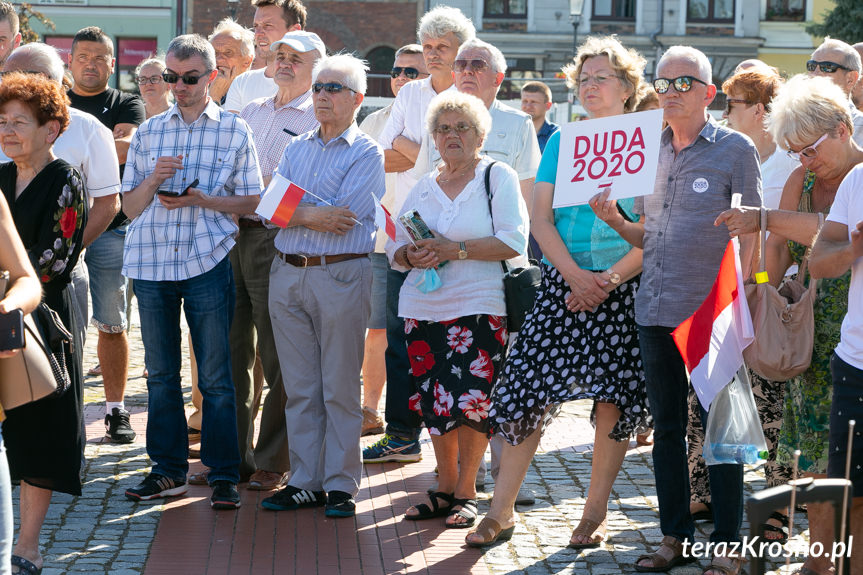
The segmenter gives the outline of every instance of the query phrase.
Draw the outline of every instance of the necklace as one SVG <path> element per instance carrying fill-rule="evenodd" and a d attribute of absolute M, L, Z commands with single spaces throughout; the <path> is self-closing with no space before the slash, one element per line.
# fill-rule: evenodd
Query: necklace
<path fill-rule="evenodd" d="M 439 183 L 448 183 L 461 177 L 462 177 L 471 171 L 475 167 L 479 160 L 479 158 L 476 158 L 465 168 L 448 178 L 443 178 L 442 174 L 439 174 L 438 179 L 437 177 Z"/>

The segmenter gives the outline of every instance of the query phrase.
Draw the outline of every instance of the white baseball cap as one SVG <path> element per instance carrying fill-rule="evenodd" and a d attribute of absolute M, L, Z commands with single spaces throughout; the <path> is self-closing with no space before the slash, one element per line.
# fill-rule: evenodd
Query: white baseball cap
<path fill-rule="evenodd" d="M 277 51 L 279 46 L 284 44 L 301 53 L 317 50 L 322 58 L 326 55 L 326 48 L 323 42 L 318 35 L 312 32 L 300 31 L 293 31 L 285 34 L 283 38 L 271 44 L 270 51 Z"/>

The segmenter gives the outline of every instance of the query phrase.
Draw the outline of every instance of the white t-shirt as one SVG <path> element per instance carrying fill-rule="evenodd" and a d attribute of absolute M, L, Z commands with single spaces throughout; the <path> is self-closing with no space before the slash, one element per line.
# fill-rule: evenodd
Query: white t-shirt
<path fill-rule="evenodd" d="M 848 297 L 848 310 L 842 324 L 840 341 L 835 351 L 842 360 L 858 369 L 863 369 L 863 258 L 859 258 L 851 265 L 852 274 Z M 863 218 L 863 192 L 863 165 L 859 165 L 850 171 L 840 185 L 826 221 L 836 222 L 848 226 L 849 241 L 851 232 Z"/>
<path fill-rule="evenodd" d="M 112 132 L 91 114 L 69 107 L 70 122 L 66 129 L 58 138 L 53 147 L 53 154 L 79 170 L 84 179 L 86 193 L 92 206 L 92 198 L 120 193 L 120 180 L 118 159 Z M 0 151 L 0 162 L 12 161 Z"/>
<path fill-rule="evenodd" d="M 852 102 L 849 103 L 854 129 L 853 140 L 859 145 L 863 146 L 863 112 L 860 112 Z"/>
<path fill-rule="evenodd" d="M 265 77 L 265 67 L 257 70 L 252 70 L 244 73 L 235 78 L 229 89 L 223 109 L 239 114 L 247 104 L 257 99 L 275 96 L 278 91 L 278 87 L 272 78 Z"/>
<path fill-rule="evenodd" d="M 526 254 L 529 220 L 526 205 L 520 190 L 518 177 L 511 167 L 499 163 L 493 167 L 490 177 L 490 188 L 492 192 L 493 227 L 484 181 L 485 171 L 490 161 L 484 157 L 476 166 L 474 177 L 454 200 L 450 200 L 436 182 L 437 170 L 425 175 L 409 193 L 404 205 L 404 209 L 416 209 L 429 227 L 452 241 L 466 241 L 492 235 L 520 254 Z M 398 316 L 429 321 L 444 321 L 468 315 L 485 314 L 501 316 L 506 314 L 500 261 L 453 260 L 437 270 L 441 281 L 441 288 L 424 294 L 415 286 L 425 270 L 411 269 L 400 291 Z M 387 241 L 387 254 L 391 261 L 396 250 L 409 241 L 403 226 L 397 226 L 396 242 Z M 525 255 L 508 260 L 509 269 L 526 264 Z M 407 269 L 394 263 L 393 268 L 403 272 Z"/>
<path fill-rule="evenodd" d="M 369 115 L 362 121 L 359 128 L 377 141 L 383 130 L 390 116 L 392 104 Z M 381 200 L 382 205 L 394 215 L 394 206 L 396 173 L 386 173 L 385 181 L 386 187 L 386 191 Z M 375 253 L 384 253 L 387 236 L 384 230 L 378 229 L 376 236 Z"/>
<path fill-rule="evenodd" d="M 789 157 L 785 151 L 777 147 L 771 155 L 761 165 L 762 181 L 763 203 L 764 207 L 771 209 L 778 209 L 785 183 L 792 172 L 800 165 L 799 162 Z"/>

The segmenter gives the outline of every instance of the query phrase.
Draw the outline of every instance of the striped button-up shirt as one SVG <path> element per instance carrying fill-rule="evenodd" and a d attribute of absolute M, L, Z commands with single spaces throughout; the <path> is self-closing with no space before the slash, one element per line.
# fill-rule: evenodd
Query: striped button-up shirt
<path fill-rule="evenodd" d="M 344 235 L 316 231 L 303 226 L 288 227 L 279 231 L 275 240 L 276 249 L 284 253 L 314 256 L 372 252 L 375 244 L 374 204 L 371 194 L 380 199 L 385 192 L 384 151 L 371 137 L 364 134 L 354 122 L 344 133 L 324 144 L 317 129 L 294 138 L 288 143 L 276 172 L 317 197 L 305 193 L 300 205 L 348 207 L 362 224 L 356 224 Z"/>
<path fill-rule="evenodd" d="M 185 122 L 176 105 L 166 112 L 149 119 L 137 130 L 130 143 L 122 189 L 126 193 L 136 188 L 154 170 L 157 159 L 163 156 L 182 156 L 184 168 L 163 183 L 159 189 L 180 192 L 198 178 L 197 188 L 212 196 L 241 196 L 261 194 L 262 180 L 251 131 L 246 123 L 235 114 L 223 111 L 211 100 L 199 118 L 189 125 Z M 194 206 L 184 207 L 169 211 L 161 203 L 157 193 L 151 202 L 129 226 L 125 243 L 123 273 L 128 278 L 156 281 L 180 281 L 206 273 L 225 258 L 235 243 L 234 238 L 238 229 L 230 214 Z"/>

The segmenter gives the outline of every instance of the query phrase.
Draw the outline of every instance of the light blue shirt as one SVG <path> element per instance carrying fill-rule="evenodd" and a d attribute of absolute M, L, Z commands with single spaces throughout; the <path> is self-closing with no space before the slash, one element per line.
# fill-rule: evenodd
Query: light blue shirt
<path fill-rule="evenodd" d="M 310 256 L 333 255 L 349 253 L 369 253 L 374 251 L 376 230 L 374 218 L 375 208 L 372 193 L 380 200 L 385 191 L 384 152 L 375 140 L 363 132 L 353 123 L 345 132 L 325 144 L 319 135 L 319 129 L 302 134 L 288 142 L 276 172 L 308 192 L 301 201 L 301 205 L 347 207 L 355 214 L 360 223 L 355 225 L 344 235 L 316 231 L 303 226 L 288 227 L 279 231 L 275 239 L 275 247 L 283 253 Z"/>
<path fill-rule="evenodd" d="M 577 265 L 583 269 L 598 271 L 610 268 L 633 248 L 604 222 L 596 217 L 591 208 L 587 204 L 553 209 L 555 225 L 560 236 Z M 536 177 L 536 182 L 543 182 L 555 184 L 560 143 L 560 130 L 550 136 L 546 145 Z M 634 221 L 638 216 L 631 216 L 634 199 L 620 199 L 618 203 Z M 544 262 L 551 265 L 545 257 Z"/>

